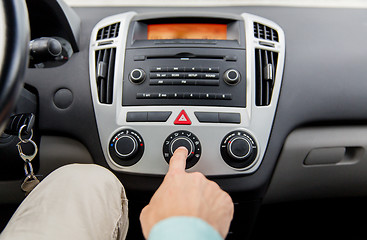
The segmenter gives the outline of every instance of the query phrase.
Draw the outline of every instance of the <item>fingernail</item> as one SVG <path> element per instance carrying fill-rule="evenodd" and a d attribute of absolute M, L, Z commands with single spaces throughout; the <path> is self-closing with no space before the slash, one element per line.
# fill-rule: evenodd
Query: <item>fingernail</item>
<path fill-rule="evenodd" d="M 188 149 L 186 147 L 182 146 L 181 146 L 176 149 L 185 149 L 188 153 Z"/>

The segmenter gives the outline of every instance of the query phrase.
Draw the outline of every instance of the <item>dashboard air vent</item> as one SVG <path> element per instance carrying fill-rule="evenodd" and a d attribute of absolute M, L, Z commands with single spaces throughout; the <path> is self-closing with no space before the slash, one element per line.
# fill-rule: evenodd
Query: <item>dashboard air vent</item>
<path fill-rule="evenodd" d="M 267 40 L 278 42 L 279 41 L 278 32 L 272 28 L 256 22 L 254 22 L 254 37 Z"/>
<path fill-rule="evenodd" d="M 116 52 L 116 48 L 105 49 L 97 50 L 95 54 L 96 58 L 95 64 L 96 70 L 96 80 L 98 92 L 99 102 L 106 104 L 112 104 L 113 90 L 114 74 L 115 60 Z"/>
<path fill-rule="evenodd" d="M 256 77 L 255 75 L 256 83 L 256 106 L 267 106 L 270 104 L 273 90 L 276 71 L 277 67 L 278 53 L 272 51 L 260 49 L 255 49 Z"/>
<path fill-rule="evenodd" d="M 97 38 L 95 39 L 99 40 L 113 38 L 117 37 L 119 33 L 120 23 L 121 22 L 119 22 L 107 26 L 100 29 L 99 30 L 97 34 Z"/>

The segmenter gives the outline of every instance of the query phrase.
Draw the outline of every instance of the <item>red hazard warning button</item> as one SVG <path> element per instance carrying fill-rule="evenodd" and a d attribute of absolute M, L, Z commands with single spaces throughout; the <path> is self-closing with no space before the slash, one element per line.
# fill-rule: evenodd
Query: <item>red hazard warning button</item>
<path fill-rule="evenodd" d="M 184 110 L 182 110 L 174 122 L 175 125 L 191 125 L 191 121 L 188 116 Z"/>

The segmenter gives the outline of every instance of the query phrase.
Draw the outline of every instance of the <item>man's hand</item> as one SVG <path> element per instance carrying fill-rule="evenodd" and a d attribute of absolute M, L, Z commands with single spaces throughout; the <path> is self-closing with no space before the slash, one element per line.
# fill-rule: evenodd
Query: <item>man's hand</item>
<path fill-rule="evenodd" d="M 155 193 L 147 206 L 141 211 L 140 219 L 144 236 L 148 238 L 150 231 L 155 224 L 164 219 L 175 216 L 189 216 L 201 218 L 215 228 L 224 239 L 229 230 L 230 223 L 233 217 L 234 207 L 231 197 L 225 192 L 214 182 L 209 180 L 202 174 L 198 172 L 190 173 L 185 172 L 187 153 L 187 149 L 183 147 L 179 147 L 175 152 L 170 161 L 169 170 L 162 183 Z"/>

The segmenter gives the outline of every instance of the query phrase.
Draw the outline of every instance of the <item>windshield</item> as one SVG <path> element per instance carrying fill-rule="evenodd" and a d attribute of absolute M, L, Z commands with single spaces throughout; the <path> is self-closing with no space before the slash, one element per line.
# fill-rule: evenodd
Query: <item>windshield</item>
<path fill-rule="evenodd" d="M 363 0 L 163 0 L 159 1 L 153 0 L 138 0 L 140 1 L 132 0 L 64 0 L 71 6 L 239 6 L 237 5 L 246 6 L 279 6 L 302 7 L 334 7 L 363 8 L 367 8 L 367 1 Z"/>

